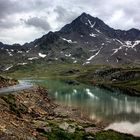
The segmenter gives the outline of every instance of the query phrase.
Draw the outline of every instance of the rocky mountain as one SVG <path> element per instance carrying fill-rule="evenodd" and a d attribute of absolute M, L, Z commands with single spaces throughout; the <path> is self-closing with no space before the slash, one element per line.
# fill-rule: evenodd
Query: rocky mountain
<path fill-rule="evenodd" d="M 6 70 L 10 69 L 14 65 L 24 65 L 30 63 L 33 61 L 38 61 L 43 59 L 45 63 L 53 63 L 54 61 L 72 63 L 79 63 L 84 65 L 87 64 L 108 64 L 112 65 L 125 64 L 140 64 L 140 30 L 134 28 L 127 31 L 121 30 L 117 30 L 110 27 L 97 17 L 93 17 L 88 14 L 84 13 L 70 23 L 64 26 L 60 31 L 54 32 L 50 32 L 40 38 L 33 41 L 34 42 L 27 43 L 22 46 L 18 44 L 10 45 L 6 45 L 0 42 L 0 63 L 1 69 Z M 2 64 L 7 64 L 6 67 Z"/>

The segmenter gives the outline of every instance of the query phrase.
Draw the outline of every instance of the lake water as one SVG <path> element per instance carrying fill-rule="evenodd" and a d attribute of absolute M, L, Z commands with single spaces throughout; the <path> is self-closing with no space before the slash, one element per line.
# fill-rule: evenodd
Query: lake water
<path fill-rule="evenodd" d="M 48 80 L 24 80 L 20 82 L 22 86 L 18 87 L 14 86 L 14 89 L 22 89 L 30 87 L 34 84 L 41 85 L 47 88 L 49 92 L 49 96 L 50 96 L 55 99 L 56 102 L 67 106 L 74 107 L 78 107 L 81 113 L 81 117 L 86 114 L 86 115 L 89 119 L 94 120 L 98 122 L 106 122 L 110 125 L 105 129 L 114 129 L 114 130 L 126 133 L 130 133 L 136 136 L 140 136 L 140 97 L 132 97 L 122 93 L 118 90 L 112 90 L 112 91 L 93 86 L 89 85 L 81 84 L 83 83 L 74 85 L 62 80 L 50 80 L 46 79 Z M 0 93 L 2 93 L 1 89 Z"/>
<path fill-rule="evenodd" d="M 82 84 L 82 83 L 77 85 L 69 84 L 67 82 L 60 80 L 42 80 L 44 81 L 39 81 L 38 84 L 40 84 L 46 87 L 49 91 L 49 95 L 57 101 L 57 102 L 67 106 L 75 107 L 79 108 L 81 112 L 81 116 L 83 116 L 83 114 L 86 114 L 89 119 L 95 120 L 99 122 L 109 122 L 109 126 L 105 129 L 111 129 L 122 132 L 132 134 L 136 136 L 140 136 L 140 97 L 134 97 L 124 94 L 118 90 L 115 90 L 111 91 L 97 87 L 89 85 Z"/>
<path fill-rule="evenodd" d="M 33 88 L 33 83 L 29 80 L 30 81 L 26 80 L 19 80 L 19 84 L 12 86 L 0 88 L 0 95 L 7 94 L 11 93 L 12 92 L 18 91 L 31 88 L 32 86 Z"/>

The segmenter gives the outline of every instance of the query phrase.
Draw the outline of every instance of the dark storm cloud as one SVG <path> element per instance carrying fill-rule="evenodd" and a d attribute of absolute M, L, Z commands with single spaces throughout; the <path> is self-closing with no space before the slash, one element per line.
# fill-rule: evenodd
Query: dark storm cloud
<path fill-rule="evenodd" d="M 37 28 L 40 28 L 47 31 L 51 29 L 50 25 L 49 24 L 46 20 L 36 17 L 31 17 L 33 18 L 29 18 L 29 19 L 25 21 L 25 25 L 26 24 L 30 26 L 33 26 Z"/>
<path fill-rule="evenodd" d="M 19 15 L 23 13 L 35 12 L 45 8 L 51 6 L 51 3 L 50 6 L 46 0 L 22 0 L 24 1 L 20 0 L 0 0 L 0 28 L 9 28 L 17 25 L 14 22 L 15 19 L 14 18 L 12 19 L 13 21 L 10 20 L 6 17 L 11 17 L 15 15 L 13 14 L 19 14 Z M 45 2 L 45 6 L 44 4 Z M 44 25 L 44 22 L 43 23 Z M 18 26 L 18 23 L 17 24 Z"/>
<path fill-rule="evenodd" d="M 3 17 L 4 19 L 6 15 L 7 16 L 9 13 L 10 15 L 12 11 L 12 13 L 15 12 L 15 8 L 16 10 L 17 12 L 17 8 L 14 7 L 17 6 L 14 4 L 16 3 L 9 0 L 0 0 L 0 16 L 1 20 Z"/>
<path fill-rule="evenodd" d="M 39 9 L 44 8 L 51 6 L 50 2 L 48 5 L 48 2 L 50 1 L 46 0 L 0 0 L 0 18 L 4 18 L 6 16 L 16 13 L 31 11 L 41 10 Z M 44 4 L 45 2 L 45 6 Z"/>
<path fill-rule="evenodd" d="M 27 10 L 29 10 L 29 6 L 26 4 L 24 4 L 24 1 L 10 0 L 0 0 L 0 19 L 3 19 L 4 17 L 4 19 L 8 16 L 16 13 L 23 12 Z"/>
<path fill-rule="evenodd" d="M 16 1 L 6 0 L 0 0 L 0 28 L 9 28 L 15 26 L 15 24 L 14 22 L 13 24 L 14 18 L 13 21 L 8 21 L 7 16 L 12 15 L 10 14 L 15 13 L 19 11 L 20 10 L 22 9 L 18 9 L 18 5 L 14 2 Z"/>

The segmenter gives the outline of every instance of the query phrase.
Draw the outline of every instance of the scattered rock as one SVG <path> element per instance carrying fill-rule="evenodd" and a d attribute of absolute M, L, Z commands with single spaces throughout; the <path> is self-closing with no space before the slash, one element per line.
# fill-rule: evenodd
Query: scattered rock
<path fill-rule="evenodd" d="M 52 131 L 51 127 L 39 127 L 41 128 L 37 128 L 36 130 L 41 133 L 43 133 L 46 132 L 44 133 L 51 132 Z"/>
<path fill-rule="evenodd" d="M 78 125 L 78 129 L 81 130 L 85 129 L 83 127 Z"/>
<path fill-rule="evenodd" d="M 70 133 L 74 133 L 75 131 L 75 126 L 69 125 L 68 130 L 66 130 Z"/>
<path fill-rule="evenodd" d="M 38 128 L 39 127 L 43 127 L 48 125 L 49 124 L 45 121 L 35 120 L 33 120 L 34 125 Z"/>
<path fill-rule="evenodd" d="M 34 137 L 29 136 L 28 135 L 27 140 L 38 140 Z"/>
<path fill-rule="evenodd" d="M 66 122 L 65 122 L 61 124 L 60 123 L 59 128 L 60 128 L 64 130 L 68 130 L 69 124 Z"/>
<path fill-rule="evenodd" d="M 65 122 L 61 124 L 60 123 L 59 128 L 60 128 L 68 132 L 69 133 L 74 133 L 76 129 L 76 126 L 72 124 L 67 124 L 69 123 Z"/>
<path fill-rule="evenodd" d="M 90 136 L 88 136 L 87 139 L 90 140 L 95 140 L 94 137 Z"/>
<path fill-rule="evenodd" d="M 87 127 L 86 129 L 85 127 L 85 132 L 88 133 L 95 133 L 99 131 L 99 129 L 98 131 L 96 127 Z"/>

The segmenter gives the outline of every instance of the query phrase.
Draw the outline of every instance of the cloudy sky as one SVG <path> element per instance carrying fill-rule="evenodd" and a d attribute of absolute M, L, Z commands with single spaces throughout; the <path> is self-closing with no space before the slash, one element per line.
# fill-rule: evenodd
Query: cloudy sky
<path fill-rule="evenodd" d="M 0 0 L 0 41 L 8 44 L 19 43 L 23 44 L 23 43 L 31 41 L 47 33 L 51 30 L 54 31 L 58 30 L 67 23 L 69 23 L 83 12 L 85 12 L 101 19 L 110 26 L 117 29 L 122 29 L 126 30 L 132 28 L 136 28 L 140 29 L 140 15 L 139 17 L 140 9 L 140 0 L 103 0 Z"/>

